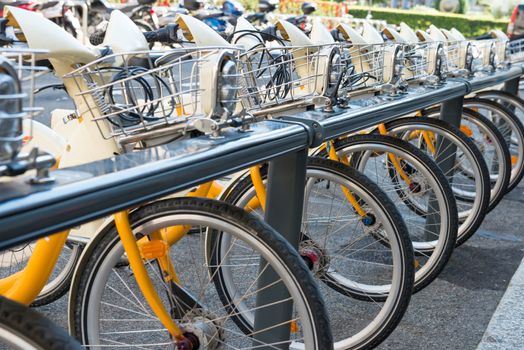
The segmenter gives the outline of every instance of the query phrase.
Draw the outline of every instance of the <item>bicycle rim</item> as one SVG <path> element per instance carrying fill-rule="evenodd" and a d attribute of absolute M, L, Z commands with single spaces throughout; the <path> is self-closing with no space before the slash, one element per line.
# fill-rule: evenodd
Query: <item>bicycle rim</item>
<path fill-rule="evenodd" d="M 397 215 L 393 221 L 383 204 L 390 201 L 382 195 L 380 202 L 372 194 L 379 189 L 367 180 L 367 185 L 374 188 L 365 188 L 352 176 L 344 177 L 331 169 L 323 166 L 322 162 L 335 163 L 327 159 L 310 159 L 308 162 L 302 230 L 303 236 L 299 251 L 306 260 L 310 253 L 318 253 L 318 264 L 309 265 L 320 285 L 333 328 L 336 349 L 358 349 L 378 345 L 395 327 L 407 307 L 413 279 L 413 260 L 405 226 L 401 225 L 402 235 L 395 226 L 395 220 L 403 220 Z M 376 215 L 376 223 L 363 228 L 361 219 L 351 207 L 342 191 L 341 186 L 351 191 L 358 200 L 367 213 Z M 238 197 L 228 199 L 232 203 L 242 208 L 246 207 L 256 195 L 254 187 L 247 187 Z M 236 274 L 227 267 L 220 275 L 220 287 L 226 290 L 235 290 L 235 284 L 230 278 Z M 229 246 L 228 236 L 220 236 L 222 246 Z M 242 320 L 248 330 L 252 327 L 252 319 Z M 258 208 L 247 208 L 253 210 L 255 215 L 263 216 L 263 212 Z M 340 168 L 348 169 L 341 164 L 334 163 Z M 347 321 L 348 317 L 354 320 L 348 325 Z M 392 204 L 389 210 L 396 210 Z"/>
<path fill-rule="evenodd" d="M 273 286 L 284 286 L 289 296 L 272 304 L 259 305 L 258 308 L 281 306 L 293 300 L 293 317 L 274 327 L 296 327 L 296 331 L 291 334 L 290 348 L 299 348 L 305 345 L 318 349 L 322 341 L 317 339 L 317 329 L 313 315 L 318 314 L 313 311 L 294 269 L 300 270 L 301 266 L 290 267 L 284 263 L 274 250 L 253 232 L 247 231 L 246 227 L 194 205 L 183 210 L 163 210 L 157 214 L 153 212 L 132 223 L 135 232 L 145 235 L 162 228 L 183 225 L 192 225 L 191 233 L 171 247 L 169 254 L 180 280 L 178 286 L 186 292 L 179 292 L 164 281 L 158 269 L 158 265 L 148 260 L 147 267 L 165 304 L 170 306 L 174 318 L 187 330 L 193 330 L 208 348 L 244 347 L 252 344 L 272 346 L 269 344 L 260 344 L 250 336 L 243 333 L 231 320 L 230 309 L 221 303 L 208 274 L 209 267 L 206 261 L 204 249 L 206 235 L 224 231 L 232 235 L 236 240 L 233 244 L 246 252 L 244 274 L 236 280 L 245 292 L 235 297 L 244 298 L 252 308 L 256 301 L 258 273 L 267 271 L 270 266 L 281 278 Z M 86 291 L 80 299 L 83 314 L 78 324 L 82 330 L 80 335 L 83 342 L 91 346 L 100 344 L 110 346 L 172 348 L 174 343 L 167 332 L 148 308 L 126 266 L 122 264 L 124 250 L 115 234 L 109 243 L 92 263 L 90 270 L 87 274 Z M 259 271 L 260 257 L 266 262 Z M 200 202 L 216 202 L 191 199 Z M 285 250 L 288 256 L 294 252 Z M 189 306 L 188 300 L 196 303 Z M 194 227 L 202 227 L 195 232 Z"/>
<path fill-rule="evenodd" d="M 524 129 L 521 123 L 515 118 L 511 117 L 511 112 L 502 106 L 490 100 L 474 99 L 466 99 L 464 102 L 464 106 L 475 110 L 483 115 L 493 122 L 497 126 L 499 130 L 505 137 L 513 161 L 510 182 L 508 188 L 511 189 L 517 185 L 524 173 Z"/>
<path fill-rule="evenodd" d="M 387 136 L 373 135 L 359 135 L 350 137 L 336 144 L 336 150 L 339 157 L 347 157 L 350 163 L 376 183 L 388 196 L 395 204 L 405 222 L 409 232 L 415 254 L 415 291 L 419 291 L 435 278 L 445 265 L 453 249 L 456 237 L 456 210 L 454 203 L 450 202 L 445 193 L 444 187 L 450 188 L 441 177 L 440 181 L 434 176 L 439 170 L 435 167 L 432 171 L 418 158 L 414 157 L 416 152 L 422 158 L 421 152 L 411 147 L 412 154 L 405 151 L 404 147 L 410 147 L 402 141 Z M 391 167 L 388 163 L 388 154 L 394 155 L 401 159 L 404 169 L 410 168 L 414 171 L 411 175 L 412 180 L 417 183 L 418 191 L 412 195 L 412 189 L 395 175 L 391 176 Z M 423 212 L 416 210 L 412 207 L 414 202 Z M 406 202 L 406 196 L 411 198 Z"/>

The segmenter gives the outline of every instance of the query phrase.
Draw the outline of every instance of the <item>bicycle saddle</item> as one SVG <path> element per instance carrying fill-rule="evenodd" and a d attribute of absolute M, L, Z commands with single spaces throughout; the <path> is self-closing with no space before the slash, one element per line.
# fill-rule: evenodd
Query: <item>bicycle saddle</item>
<path fill-rule="evenodd" d="M 400 31 L 399 33 L 404 39 L 407 43 L 416 43 L 420 41 L 419 38 L 413 29 L 405 23 L 401 21 L 400 26 Z"/>
<path fill-rule="evenodd" d="M 313 43 L 319 45 L 336 43 L 332 36 L 330 31 L 328 30 L 326 26 L 321 23 L 320 19 L 316 18 L 313 22 L 312 29 L 310 34 L 310 38 Z"/>
<path fill-rule="evenodd" d="M 362 36 L 367 44 L 383 44 L 384 40 L 382 36 L 378 30 L 371 25 L 368 21 L 364 21 L 363 24 L 363 29 Z"/>

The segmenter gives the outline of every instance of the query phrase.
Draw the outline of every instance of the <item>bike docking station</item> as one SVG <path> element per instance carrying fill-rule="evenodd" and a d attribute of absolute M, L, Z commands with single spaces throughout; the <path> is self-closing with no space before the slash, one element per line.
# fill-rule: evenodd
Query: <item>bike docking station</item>
<path fill-rule="evenodd" d="M 264 162 L 269 162 L 266 221 L 294 245 L 298 246 L 303 204 L 308 150 L 336 137 L 356 132 L 436 104 L 443 104 L 441 118 L 459 125 L 463 97 L 472 92 L 503 83 L 507 91 L 513 92 L 523 72 L 522 67 L 514 66 L 507 70 L 497 71 L 477 78 L 449 80 L 437 88 L 419 89 L 415 92 L 407 92 L 370 106 L 356 102 L 344 108 L 335 108 L 333 112 L 308 111 L 275 120 L 267 120 L 252 124 L 249 132 L 227 131 L 218 138 L 203 136 L 155 147 L 69 168 L 54 170 L 50 174 L 54 181 L 42 184 L 31 184 L 29 175 L 15 178 L 0 183 L 0 223 L 2 238 L 0 245 L 3 249 L 38 238 L 165 196 Z M 277 323 L 279 313 L 284 316 L 291 312 L 291 307 L 280 307 L 257 317 L 256 330 Z M 289 336 L 289 329 L 282 327 L 282 334 L 268 333 L 259 336 L 284 339 Z M 266 302 L 281 292 L 269 289 L 258 296 Z M 261 283 L 271 283 L 274 277 L 268 272 Z"/>
<path fill-rule="evenodd" d="M 523 67 L 515 65 L 464 77 L 451 77 L 430 83 L 384 84 L 380 90 L 369 90 L 365 93 L 348 91 L 349 98 L 338 105 L 326 97 L 317 101 L 320 107 L 290 113 L 266 114 L 266 118 L 251 123 L 248 130 L 234 128 L 221 130 L 220 135 L 206 135 L 189 138 L 84 164 L 50 171 L 47 181 L 39 183 L 32 182 L 30 174 L 11 178 L 0 182 L 0 248 L 5 249 L 110 215 L 202 184 L 265 162 L 269 163 L 265 221 L 297 248 L 300 241 L 306 178 L 306 165 L 309 152 L 326 142 L 345 135 L 353 134 L 435 105 L 442 105 L 440 118 L 456 126 L 460 126 L 464 97 L 477 91 L 503 84 L 506 91 L 516 95 L 520 78 L 524 73 Z M 267 269 L 258 281 L 260 291 L 256 296 L 257 305 L 270 305 L 274 301 L 275 306 L 254 311 L 254 341 L 282 343 L 282 348 L 288 348 L 287 342 L 290 338 L 290 327 L 282 322 L 290 319 L 293 311 L 291 301 L 283 304 L 275 302 L 286 298 L 286 290 L 271 286 L 277 277 L 274 271 Z M 444 140 L 437 140 L 437 148 L 446 150 L 435 155 L 438 164 L 445 170 L 453 168 L 455 150 L 443 144 Z M 430 218 L 427 225 L 436 219 Z"/>

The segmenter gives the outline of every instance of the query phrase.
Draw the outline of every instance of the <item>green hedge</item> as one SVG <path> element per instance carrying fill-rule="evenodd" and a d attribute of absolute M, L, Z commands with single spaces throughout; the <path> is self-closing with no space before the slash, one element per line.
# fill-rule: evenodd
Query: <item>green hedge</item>
<path fill-rule="evenodd" d="M 440 28 L 445 28 L 449 29 L 455 27 L 467 37 L 475 37 L 487 33 L 489 30 L 497 28 L 505 31 L 508 22 L 504 20 L 470 18 L 464 15 L 452 14 L 420 13 L 404 10 L 375 8 L 371 8 L 373 19 L 385 20 L 389 23 L 398 24 L 403 21 L 414 29 L 427 29 L 431 23 Z M 356 18 L 364 18 L 367 16 L 369 7 L 356 7 L 350 7 L 349 14 Z"/>

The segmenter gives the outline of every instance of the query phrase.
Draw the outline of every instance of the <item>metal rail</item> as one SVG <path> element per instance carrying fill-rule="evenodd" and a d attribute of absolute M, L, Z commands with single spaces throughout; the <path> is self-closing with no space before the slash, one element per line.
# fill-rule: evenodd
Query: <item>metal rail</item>
<path fill-rule="evenodd" d="M 54 171 L 55 182 L 47 185 L 29 185 L 27 176 L 9 179 L 0 183 L 0 249 L 57 232 L 130 207 L 194 186 L 198 184 L 277 157 L 305 149 L 308 143 L 307 134 L 302 126 L 291 125 L 278 121 L 266 121 L 253 125 L 251 132 L 227 131 L 222 138 L 214 139 L 207 137 L 194 138 L 83 165 Z"/>
<path fill-rule="evenodd" d="M 28 185 L 26 176 L 0 182 L 0 249 L 43 236 L 102 217 L 116 211 L 158 198 L 234 172 L 252 165 L 304 150 L 327 140 L 381 123 L 434 104 L 450 102 L 454 108 L 459 108 L 455 101 L 471 91 L 488 86 L 488 80 L 494 85 L 517 79 L 522 75 L 522 68 L 514 67 L 508 70 L 471 79 L 450 81 L 438 88 L 421 88 L 371 106 L 353 104 L 347 109 L 340 109 L 331 113 L 316 111 L 303 112 L 279 121 L 265 121 L 253 125 L 252 132 L 244 133 L 229 131 L 220 139 L 199 137 L 71 168 L 54 171 L 55 183 L 46 185 Z M 269 191 L 268 201 L 295 206 L 304 199 L 290 195 L 289 191 Z M 269 183 L 276 181 L 285 174 L 275 171 L 270 174 Z M 285 236 L 293 236 L 294 232 L 280 232 Z M 293 174 L 296 170 L 286 169 Z M 279 161 L 272 164 L 278 167 Z M 444 106 L 443 111 L 450 110 Z"/>
<path fill-rule="evenodd" d="M 307 149 L 339 136 L 355 132 L 435 104 L 443 103 L 441 117 L 459 125 L 463 96 L 473 91 L 505 82 L 507 90 L 513 90 L 523 72 L 519 66 L 508 70 L 467 80 L 458 79 L 436 88 L 417 88 L 405 94 L 385 99 L 371 106 L 354 102 L 346 109 L 339 109 L 331 113 L 316 111 L 303 112 L 280 120 L 264 121 L 253 125 L 250 132 L 230 130 L 221 138 L 198 137 L 75 167 L 54 171 L 55 183 L 42 185 L 29 185 L 28 176 L 0 181 L 0 250 L 105 216 L 119 210 L 132 207 L 234 172 L 258 163 L 270 161 L 268 183 L 266 221 L 291 242 L 294 246 L 298 246 L 304 197 Z M 275 310 L 255 313 L 255 329 L 263 330 L 288 319 L 292 311 L 292 305 L 280 305 Z M 289 340 L 289 327 L 280 327 L 274 332 L 258 332 L 259 341 Z M 276 297 L 280 299 L 286 291 L 262 288 L 265 292 L 257 296 L 257 303 L 268 303 Z M 261 286 L 270 285 L 275 278 L 271 270 L 260 279 Z"/>
<path fill-rule="evenodd" d="M 310 111 L 297 114 L 282 119 L 301 123 L 310 127 L 315 127 L 315 138 L 312 142 L 311 146 L 316 146 L 324 141 L 361 130 L 396 118 L 429 106 L 437 104 L 454 98 L 464 96 L 468 91 L 466 84 L 462 82 L 451 81 L 437 88 L 416 88 L 404 94 L 387 98 L 383 98 L 381 102 L 367 107 L 363 102 L 366 100 L 359 100 L 350 104 L 348 109 L 337 109 L 333 112 L 329 113 L 318 111 Z"/>

